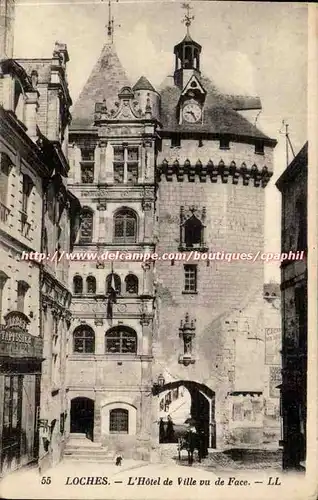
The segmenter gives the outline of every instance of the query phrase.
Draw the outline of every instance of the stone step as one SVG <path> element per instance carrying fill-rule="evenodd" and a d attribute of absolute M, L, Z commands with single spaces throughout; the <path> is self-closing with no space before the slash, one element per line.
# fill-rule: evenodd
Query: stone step
<path fill-rule="evenodd" d="M 89 456 L 82 455 L 84 456 L 70 455 L 64 455 L 62 460 L 69 462 L 81 462 L 86 463 L 84 462 L 104 463 L 115 463 L 115 461 L 113 457 L 106 456 L 104 457 L 95 457 L 88 455 Z"/>
<path fill-rule="evenodd" d="M 91 450 L 76 448 L 77 449 L 67 447 L 66 449 L 65 447 L 64 454 L 67 455 L 82 455 L 84 454 L 88 456 L 102 456 L 106 454 L 110 455 L 110 452 L 106 449 L 91 449 Z"/>

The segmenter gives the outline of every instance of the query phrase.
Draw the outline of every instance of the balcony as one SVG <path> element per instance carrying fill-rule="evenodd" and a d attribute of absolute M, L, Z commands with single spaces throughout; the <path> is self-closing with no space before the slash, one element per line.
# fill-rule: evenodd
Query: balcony
<path fill-rule="evenodd" d="M 5 206 L 5 205 L 0 202 L 0 218 L 1 222 L 7 223 L 7 220 L 10 213 L 10 209 Z"/>

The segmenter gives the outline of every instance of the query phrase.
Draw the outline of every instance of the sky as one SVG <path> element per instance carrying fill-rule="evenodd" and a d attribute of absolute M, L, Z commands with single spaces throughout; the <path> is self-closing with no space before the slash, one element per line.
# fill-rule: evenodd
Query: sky
<path fill-rule="evenodd" d="M 307 139 L 307 4 L 294 2 L 191 1 L 192 13 L 195 17 L 190 28 L 192 37 L 202 45 L 201 70 L 222 91 L 228 93 L 254 95 L 260 96 L 263 108 L 256 124 L 268 135 L 278 141 L 274 156 L 274 175 L 266 189 L 265 240 L 265 251 L 280 252 L 280 195 L 274 183 L 286 167 L 286 144 L 281 121 L 288 123 L 291 142 L 296 155 Z M 31 58 L 51 57 L 55 41 L 67 43 L 70 59 L 67 71 L 71 95 L 74 103 L 107 40 L 108 1 L 59 0 L 55 2 L 51 0 L 16 0 L 14 57 Z M 155 87 L 159 87 L 166 75 L 172 73 L 174 65 L 173 47 L 184 37 L 185 27 L 181 20 L 185 14 L 180 1 L 136 0 L 113 0 L 112 13 L 115 19 L 115 32 L 114 39 L 117 53 L 133 85 L 143 73 Z M 280 281 L 279 265 L 275 264 L 265 264 L 265 280 Z M 290 151 L 289 160 L 293 157 Z"/>

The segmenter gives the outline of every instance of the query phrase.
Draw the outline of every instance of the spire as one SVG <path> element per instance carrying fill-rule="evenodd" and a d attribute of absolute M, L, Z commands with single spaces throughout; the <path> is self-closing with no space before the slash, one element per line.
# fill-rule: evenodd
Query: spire
<path fill-rule="evenodd" d="M 91 127 L 94 122 L 95 103 L 107 100 L 114 103 L 118 98 L 118 94 L 121 88 L 125 86 L 131 86 L 124 69 L 115 50 L 115 45 L 107 43 L 103 48 L 101 54 L 80 94 L 72 112 L 73 119 L 71 125 L 71 129 Z"/>

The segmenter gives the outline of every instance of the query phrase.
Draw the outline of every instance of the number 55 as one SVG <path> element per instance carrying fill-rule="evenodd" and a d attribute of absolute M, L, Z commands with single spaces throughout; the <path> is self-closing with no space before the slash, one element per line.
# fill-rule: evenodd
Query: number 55
<path fill-rule="evenodd" d="M 43 476 L 41 479 L 41 484 L 49 484 L 47 485 L 51 484 L 51 477 L 48 476 L 48 477 Z"/>

